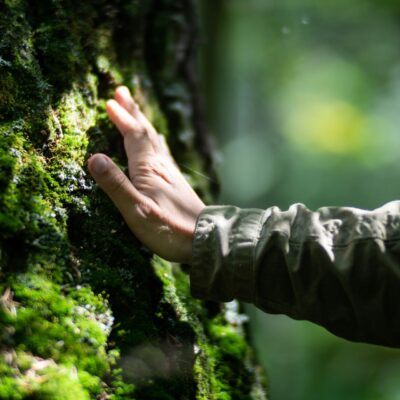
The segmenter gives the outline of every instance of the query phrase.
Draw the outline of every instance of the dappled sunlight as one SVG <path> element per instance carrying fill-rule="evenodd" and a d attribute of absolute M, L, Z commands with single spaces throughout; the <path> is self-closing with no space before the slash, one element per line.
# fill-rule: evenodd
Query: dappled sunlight
<path fill-rule="evenodd" d="M 356 108 L 349 103 L 329 101 L 300 105 L 295 114 L 291 115 L 287 118 L 287 129 L 283 132 L 288 135 L 291 141 L 302 147 L 305 151 L 314 152 L 320 152 L 347 155 L 354 155 L 363 152 L 367 147 L 366 137 L 363 134 L 367 121 L 363 114 Z"/>
<path fill-rule="evenodd" d="M 387 87 L 377 88 L 368 78 L 360 67 L 342 59 L 336 54 L 316 49 L 312 51 L 305 51 L 302 57 L 295 60 L 290 79 L 283 85 L 274 108 L 279 119 L 281 131 L 290 144 L 297 147 L 308 155 L 327 155 L 333 157 L 347 157 L 366 165 L 375 165 L 394 160 L 400 150 L 400 136 L 397 132 L 397 126 L 400 122 L 398 113 L 393 111 L 393 107 L 400 95 L 400 88 L 395 74 Z"/>

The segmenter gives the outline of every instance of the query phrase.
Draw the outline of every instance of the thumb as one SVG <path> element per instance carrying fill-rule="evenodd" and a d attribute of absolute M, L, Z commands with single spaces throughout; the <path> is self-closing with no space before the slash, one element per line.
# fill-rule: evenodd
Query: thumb
<path fill-rule="evenodd" d="M 136 189 L 126 175 L 114 163 L 110 158 L 103 154 L 98 153 L 92 156 L 88 161 L 88 167 L 91 174 L 96 182 L 111 199 L 119 210 L 124 218 L 128 223 L 133 221 L 137 216 L 136 206 L 135 208 L 134 205 L 142 201 L 142 196 Z"/>

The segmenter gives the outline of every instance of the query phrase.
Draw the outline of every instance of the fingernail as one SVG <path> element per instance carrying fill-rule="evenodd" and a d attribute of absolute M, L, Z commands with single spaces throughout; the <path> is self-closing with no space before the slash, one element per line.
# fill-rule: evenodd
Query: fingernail
<path fill-rule="evenodd" d="M 94 156 L 90 161 L 89 166 L 93 173 L 97 175 L 101 175 L 101 174 L 105 173 L 108 168 L 109 164 L 108 160 L 105 156 L 101 155 L 97 155 L 99 156 Z"/>

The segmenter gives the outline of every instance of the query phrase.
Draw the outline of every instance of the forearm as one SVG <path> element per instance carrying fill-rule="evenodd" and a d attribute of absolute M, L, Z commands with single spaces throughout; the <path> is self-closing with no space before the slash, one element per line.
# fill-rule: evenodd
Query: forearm
<path fill-rule="evenodd" d="M 197 297 L 228 301 L 234 298 L 253 303 L 265 311 L 273 313 L 284 313 L 294 318 L 310 320 L 325 327 L 337 335 L 353 340 L 400 347 L 400 202 L 394 202 L 371 212 L 350 208 L 323 208 L 313 213 L 301 205 L 294 205 L 285 213 L 275 207 L 265 210 L 242 210 L 232 207 L 208 207 L 202 213 L 196 226 L 193 262 L 191 274 L 192 293 Z"/>

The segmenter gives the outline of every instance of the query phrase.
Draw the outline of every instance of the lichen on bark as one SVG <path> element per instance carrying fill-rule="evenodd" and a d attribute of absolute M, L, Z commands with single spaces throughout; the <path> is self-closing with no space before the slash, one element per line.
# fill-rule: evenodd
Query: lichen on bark
<path fill-rule="evenodd" d="M 113 206 L 87 175 L 86 160 L 93 152 L 104 151 L 123 167 L 125 158 L 120 138 L 106 116 L 105 103 L 118 83 L 128 85 L 158 130 L 166 135 L 175 156 L 195 189 L 205 198 L 211 199 L 212 185 L 203 175 L 214 176 L 210 166 L 210 149 L 196 98 L 192 59 L 195 13 L 194 4 L 188 0 L 120 0 L 113 2 L 98 0 L 83 2 L 76 0 L 3 0 L 0 4 L 0 378 L 0 399 L 202 399 L 265 399 L 262 376 L 254 364 L 239 322 L 229 317 L 222 306 L 200 302 L 190 297 L 188 277 L 181 268 L 155 257 L 134 238 Z"/>

